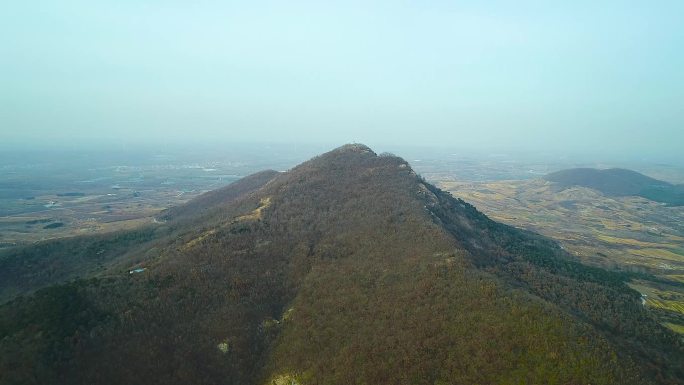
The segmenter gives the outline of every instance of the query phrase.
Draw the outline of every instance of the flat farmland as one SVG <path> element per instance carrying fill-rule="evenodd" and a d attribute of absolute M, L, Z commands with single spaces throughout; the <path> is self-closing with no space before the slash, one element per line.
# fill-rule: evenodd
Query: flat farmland
<path fill-rule="evenodd" d="M 0 202 L 0 247 L 9 247 L 28 244 L 38 241 L 69 236 L 129 229 L 155 220 L 154 216 L 165 208 L 182 203 L 207 190 L 237 180 L 237 176 L 215 176 L 210 180 L 201 171 L 195 172 L 195 176 L 189 175 L 179 176 L 178 173 L 166 172 L 166 178 L 152 177 L 139 177 L 133 181 L 121 170 L 106 181 L 87 182 L 67 180 L 48 180 L 38 188 L 27 191 L 20 191 L 16 189 L 10 193 L 6 191 Z"/>

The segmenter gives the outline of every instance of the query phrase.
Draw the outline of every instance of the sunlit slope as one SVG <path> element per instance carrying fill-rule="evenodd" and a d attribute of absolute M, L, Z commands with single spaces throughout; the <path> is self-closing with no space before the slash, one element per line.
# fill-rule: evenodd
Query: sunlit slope
<path fill-rule="evenodd" d="M 623 283 L 623 276 L 578 264 L 548 239 L 493 222 L 466 203 L 456 199 L 421 180 L 401 158 L 378 156 L 363 145 L 346 145 L 278 175 L 260 187 L 195 218 L 177 217 L 160 226 L 170 231 L 136 264 L 147 269 L 134 275 L 124 271 L 45 289 L 0 307 L 0 383 L 293 384 L 406 383 L 429 384 L 616 384 L 681 383 L 682 349 L 677 337 L 654 321 L 638 294 Z"/>

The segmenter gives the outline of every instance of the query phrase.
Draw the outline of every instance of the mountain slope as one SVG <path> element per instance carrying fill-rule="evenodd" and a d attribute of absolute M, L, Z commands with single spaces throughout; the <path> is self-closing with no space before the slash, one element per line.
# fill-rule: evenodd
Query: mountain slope
<path fill-rule="evenodd" d="M 601 170 L 589 168 L 564 169 L 547 175 L 543 179 L 558 183 L 560 187 L 565 188 L 573 186 L 581 186 L 591 188 L 610 196 L 638 196 L 675 206 L 684 205 L 684 187 L 675 185 L 649 177 L 631 170 L 617 168 Z"/>
<path fill-rule="evenodd" d="M 164 211 L 160 216 L 162 219 L 167 220 L 184 217 L 182 218 L 201 216 L 205 211 L 214 210 L 220 205 L 224 205 L 228 204 L 242 196 L 256 190 L 277 176 L 279 173 L 273 170 L 265 170 L 245 177 L 227 186 L 207 192 L 182 205 L 172 207 Z"/>
<path fill-rule="evenodd" d="M 183 228 L 193 225 L 192 221 L 211 211 L 217 212 L 219 206 L 229 204 L 235 200 L 258 189 L 279 174 L 270 169 L 243 178 L 227 186 L 203 194 L 184 204 L 167 209 L 159 216 L 163 220 L 181 219 L 182 225 L 160 227 L 146 226 L 135 229 L 103 234 L 51 240 L 32 246 L 26 246 L 0 251 L 0 304 L 18 295 L 25 294 L 56 283 L 76 278 L 105 273 L 113 268 L 117 271 L 135 266 L 146 259 L 140 255 L 155 251 L 158 243 L 164 244 L 165 240 L 179 231 L 184 232 Z"/>
<path fill-rule="evenodd" d="M 493 222 L 472 207 L 426 183 L 400 158 L 378 156 L 363 145 L 347 145 L 315 158 L 199 216 L 174 215 L 156 231 L 165 231 L 139 263 L 148 268 L 140 274 L 116 273 L 116 262 L 102 275 L 50 287 L 0 306 L 0 383 L 125 383 L 268 384 L 406 383 L 433 384 L 441 383 L 614 384 L 681 383 L 682 346 L 676 336 L 660 326 L 639 303 L 639 294 L 625 286 L 620 275 L 584 266 L 572 260 L 550 240 Z"/>

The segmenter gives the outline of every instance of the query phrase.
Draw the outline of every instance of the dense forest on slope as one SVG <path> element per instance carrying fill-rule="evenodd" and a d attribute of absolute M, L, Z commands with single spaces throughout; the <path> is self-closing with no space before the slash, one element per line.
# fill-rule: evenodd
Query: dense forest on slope
<path fill-rule="evenodd" d="M 35 290 L 68 280 L 100 273 L 109 267 L 113 261 L 126 261 L 131 264 L 140 259 L 137 254 L 143 249 L 149 249 L 152 242 L 165 235 L 166 229 L 149 226 L 136 229 L 105 234 L 73 237 L 46 241 L 34 245 L 17 247 L 0 252 L 0 304 L 18 295 L 29 293 Z"/>
<path fill-rule="evenodd" d="M 315 158 L 283 174 L 266 173 L 243 182 L 169 212 L 167 222 L 140 233 L 142 238 L 108 238 L 107 250 L 130 249 L 125 253 L 113 252 L 101 266 L 74 280 L 74 274 L 51 274 L 65 280 L 13 299 L 0 307 L 0 384 L 343 384 L 682 384 L 684 355 L 681 340 L 659 324 L 640 303 L 639 294 L 623 284 L 628 277 L 577 263 L 549 239 L 493 222 L 470 205 L 424 182 L 400 157 L 378 156 L 363 145 L 348 145 Z M 0 262 L 15 264 L 20 251 L 40 264 L 83 259 L 79 251 L 91 239 L 63 240 L 59 248 L 50 243 L 0 256 Z M 131 275 L 133 266 L 146 269 Z"/>
<path fill-rule="evenodd" d="M 547 175 L 543 179 L 557 183 L 563 188 L 574 186 L 581 186 L 597 190 L 609 196 L 640 196 L 657 202 L 661 202 L 673 206 L 679 206 L 684 205 L 684 186 L 671 184 L 667 182 L 652 178 L 631 170 L 615 168 L 602 170 L 590 168 L 576 168 L 558 171 Z"/>

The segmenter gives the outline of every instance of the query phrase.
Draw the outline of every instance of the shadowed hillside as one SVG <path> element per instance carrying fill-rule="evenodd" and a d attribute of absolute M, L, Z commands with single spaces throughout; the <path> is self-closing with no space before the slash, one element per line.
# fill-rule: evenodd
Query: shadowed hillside
<path fill-rule="evenodd" d="M 0 307 L 0 384 L 406 384 L 682 384 L 684 356 L 679 338 L 658 324 L 640 302 L 640 295 L 623 284 L 628 277 L 579 264 L 547 238 L 496 223 L 467 204 L 423 181 L 401 157 L 379 156 L 364 145 L 346 145 L 302 164 L 285 173 L 260 174 L 167 212 L 167 222 L 153 229 L 155 237 L 136 244 L 135 254 L 113 255 L 89 274 L 16 298 Z M 35 259 L 49 261 L 70 258 L 62 251 L 55 255 L 45 243 Z M 129 271 L 133 266 L 146 268 L 138 273 Z"/>
<path fill-rule="evenodd" d="M 684 186 L 672 184 L 649 177 L 634 171 L 618 168 L 602 170 L 588 168 L 578 168 L 559 171 L 546 175 L 545 180 L 558 183 L 560 187 L 565 188 L 573 186 L 579 186 L 591 188 L 612 196 L 640 196 L 652 200 L 674 206 L 684 205 Z"/>

